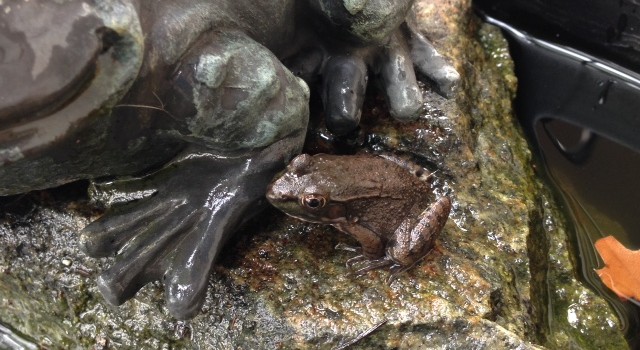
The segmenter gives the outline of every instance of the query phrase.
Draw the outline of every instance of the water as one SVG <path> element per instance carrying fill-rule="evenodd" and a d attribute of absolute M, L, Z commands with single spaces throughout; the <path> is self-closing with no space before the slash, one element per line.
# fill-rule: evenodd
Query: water
<path fill-rule="evenodd" d="M 640 325 L 639 308 L 628 302 L 623 302 L 602 284 L 594 269 L 602 267 L 603 263 L 593 246 L 594 242 L 601 237 L 613 235 L 627 247 L 631 249 L 640 249 L 640 237 L 637 233 L 640 214 L 638 176 L 640 172 L 640 153 L 633 150 L 589 130 L 560 120 L 549 119 L 537 121 L 533 126 L 536 139 L 548 177 L 558 191 L 573 224 L 574 232 L 571 238 L 579 253 L 579 269 L 585 282 L 608 300 L 617 312 L 630 343 L 637 347 Z"/>
<path fill-rule="evenodd" d="M 637 232 L 639 228 L 640 208 L 638 201 L 640 197 L 640 188 L 638 184 L 640 171 L 640 154 L 609 139 L 578 126 L 558 120 L 549 119 L 537 122 L 535 128 L 538 144 L 542 152 L 547 170 L 553 181 L 561 191 L 564 198 L 578 222 L 593 241 L 603 236 L 613 234 L 629 248 L 640 249 L 640 236 Z"/>
<path fill-rule="evenodd" d="M 617 312 L 632 348 L 640 347 L 640 309 L 632 303 L 622 302 L 601 283 L 593 269 L 604 266 L 593 246 L 596 239 L 612 234 L 630 249 L 640 249 L 640 206 L 637 201 L 640 197 L 640 80 L 640 75 L 613 63 L 599 59 L 571 48 L 532 37 L 503 22 L 487 17 L 488 21 L 501 27 L 508 37 L 519 83 L 516 105 L 517 114 L 543 166 L 544 171 L 561 198 L 574 227 L 571 239 L 577 249 L 579 267 L 584 281 L 606 298 Z"/>
<path fill-rule="evenodd" d="M 9 328 L 0 323 L 0 349 L 5 350 L 34 350 L 39 349 L 37 345 L 22 337 L 14 332 Z"/>

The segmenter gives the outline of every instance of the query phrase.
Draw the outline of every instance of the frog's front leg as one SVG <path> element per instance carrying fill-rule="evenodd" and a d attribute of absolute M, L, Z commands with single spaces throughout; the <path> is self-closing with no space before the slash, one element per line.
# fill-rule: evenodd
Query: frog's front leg
<path fill-rule="evenodd" d="M 334 227 L 343 232 L 355 238 L 360 243 L 361 247 L 359 250 L 361 254 L 349 260 L 347 263 L 349 265 L 355 262 L 366 259 L 377 259 L 384 256 L 385 242 L 380 235 L 356 222 L 347 222 L 343 223 L 333 224 Z"/>
<path fill-rule="evenodd" d="M 352 274 L 359 276 L 367 272 L 372 270 L 390 266 L 394 263 L 388 256 L 385 256 L 385 250 L 386 240 L 382 238 L 379 234 L 355 222 L 333 224 L 337 229 L 354 237 L 362 246 L 355 249 L 347 248 L 347 250 L 355 251 L 361 254 L 349 259 L 346 263 L 348 268 L 357 268 Z"/>
<path fill-rule="evenodd" d="M 390 269 L 391 274 L 390 281 L 398 274 L 406 270 L 411 267 L 417 262 L 426 256 L 432 248 L 437 237 L 443 228 L 448 218 L 451 208 L 451 202 L 448 197 L 442 196 L 421 213 L 418 218 L 406 218 L 397 229 L 387 246 L 386 253 L 386 257 L 393 261 L 394 265 Z"/>

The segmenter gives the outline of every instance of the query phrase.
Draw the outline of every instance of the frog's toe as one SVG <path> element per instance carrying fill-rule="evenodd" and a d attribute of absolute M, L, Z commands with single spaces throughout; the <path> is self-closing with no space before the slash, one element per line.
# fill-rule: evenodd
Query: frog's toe
<path fill-rule="evenodd" d="M 386 280 L 386 283 L 389 285 L 398 278 L 398 276 L 409 269 L 415 265 L 413 265 L 405 266 L 397 264 L 393 264 L 389 269 L 389 275 Z"/>
<path fill-rule="evenodd" d="M 353 268 L 353 266 L 363 261 L 367 261 L 369 259 L 363 255 L 358 255 L 356 256 L 351 258 L 347 260 L 345 264 L 347 267 L 348 268 Z"/>
<path fill-rule="evenodd" d="M 358 246 L 353 246 L 343 243 L 339 243 L 333 248 L 337 250 L 341 250 L 353 252 L 360 254 L 362 253 L 362 248 Z"/>

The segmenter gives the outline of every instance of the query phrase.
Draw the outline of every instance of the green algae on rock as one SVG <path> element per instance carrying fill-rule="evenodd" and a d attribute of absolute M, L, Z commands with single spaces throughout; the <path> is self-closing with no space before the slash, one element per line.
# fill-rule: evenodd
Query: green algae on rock
<path fill-rule="evenodd" d="M 117 309 L 107 306 L 98 296 L 93 279 L 108 261 L 91 260 L 78 251 L 76 231 L 84 226 L 92 214 L 81 195 L 61 195 L 71 188 L 32 194 L 3 202 L 4 213 L 0 221 L 0 322 L 11 326 L 45 348 L 171 348 L 332 349 L 385 319 L 386 323 L 352 348 L 432 348 L 523 349 L 550 348 L 619 349 L 626 346 L 614 314 L 603 300 L 576 280 L 566 236 L 566 224 L 547 190 L 533 174 L 531 155 L 510 107 L 517 83 L 504 41 L 498 29 L 481 23 L 472 13 L 469 0 L 416 2 L 416 18 L 423 31 L 459 70 L 463 79 L 456 101 L 443 99 L 427 84 L 423 86 L 424 111 L 419 120 L 407 124 L 392 121 L 381 97 L 372 91 L 363 112 L 362 129 L 359 139 L 361 148 L 398 152 L 409 156 L 435 173 L 435 191 L 452 196 L 453 211 L 433 253 L 390 285 L 385 284 L 386 273 L 377 270 L 359 278 L 351 277 L 344 263 L 351 253 L 333 249 L 339 243 L 355 243 L 348 237 L 327 227 L 299 222 L 271 209 L 247 226 L 240 238 L 230 243 L 210 282 L 203 314 L 188 322 L 172 320 L 162 302 L 162 288 L 156 283 L 143 288 L 138 297 Z"/>

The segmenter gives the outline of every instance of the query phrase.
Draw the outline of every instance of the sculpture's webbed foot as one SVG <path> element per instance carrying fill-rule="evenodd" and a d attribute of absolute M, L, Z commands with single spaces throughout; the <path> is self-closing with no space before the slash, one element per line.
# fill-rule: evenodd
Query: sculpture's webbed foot
<path fill-rule="evenodd" d="M 256 203 L 264 196 L 264 190 L 274 173 L 284 162 L 285 152 L 275 144 L 264 151 L 258 152 L 251 157 L 223 158 L 201 153 L 175 161 L 159 171 L 143 178 L 113 182 L 95 185 L 100 191 L 140 198 L 131 202 L 115 205 L 102 217 L 85 228 L 81 235 L 81 243 L 89 255 L 99 257 L 116 255 L 115 264 L 98 276 L 98 284 L 101 292 L 110 303 L 117 305 L 133 297 L 140 288 L 150 281 L 163 280 L 168 310 L 177 318 L 184 319 L 195 316 L 201 307 L 212 266 L 224 243 L 240 224 L 248 219 L 255 210 Z"/>
<path fill-rule="evenodd" d="M 180 164 L 179 173 L 190 175 L 171 177 L 167 172 L 179 169 L 165 169 L 147 178 L 107 183 L 96 186 L 102 191 L 126 193 L 137 185 L 136 193 L 154 193 L 130 203 L 118 205 L 110 210 L 100 219 L 86 227 L 81 236 L 81 242 L 89 255 L 98 257 L 117 254 L 116 263 L 98 277 L 98 284 L 103 297 L 115 306 L 133 297 L 138 290 L 149 281 L 164 279 L 168 309 L 178 318 L 190 318 L 199 309 L 212 263 L 225 237 L 225 224 L 233 210 L 245 205 L 233 190 L 238 184 L 223 178 L 223 173 L 214 178 L 206 171 L 217 168 L 215 162 L 204 162 L 197 160 Z M 210 184 L 200 180 L 206 178 Z"/>

